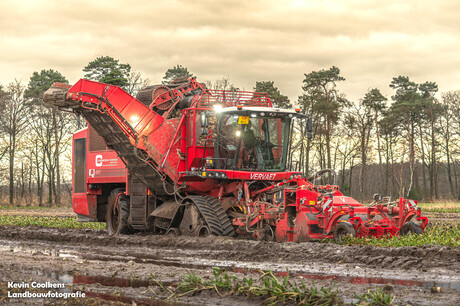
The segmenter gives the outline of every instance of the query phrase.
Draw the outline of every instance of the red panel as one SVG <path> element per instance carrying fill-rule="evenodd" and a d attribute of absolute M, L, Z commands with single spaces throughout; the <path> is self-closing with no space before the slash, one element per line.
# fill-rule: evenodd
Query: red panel
<path fill-rule="evenodd" d="M 363 205 L 351 197 L 343 196 L 335 196 L 334 195 L 332 204 L 335 206 L 347 205 L 356 206 L 361 206 Z"/>
<path fill-rule="evenodd" d="M 315 206 L 317 203 L 318 193 L 306 189 L 306 186 L 302 186 L 296 189 L 296 203 L 297 207 L 301 207 L 303 201 L 303 206 Z"/>
<path fill-rule="evenodd" d="M 87 198 L 85 193 L 80 193 L 76 194 L 73 194 L 72 199 L 72 204 L 74 212 L 80 214 L 84 215 L 89 216 L 89 211 L 87 202 Z"/>
<path fill-rule="evenodd" d="M 126 121 L 139 134 L 147 134 L 152 130 L 158 127 L 164 120 L 164 119 L 145 105 L 117 86 L 109 85 L 97 82 L 81 79 L 69 90 L 67 96 L 72 99 L 76 100 L 83 99 L 84 101 L 98 103 L 97 97 L 92 97 L 95 95 L 107 99 L 113 108 L 121 114 L 121 118 L 116 114 L 111 112 L 116 118 L 117 123 L 121 125 Z M 102 108 L 105 109 L 105 104 L 103 103 Z M 110 109 L 110 104 L 106 106 Z"/>
<path fill-rule="evenodd" d="M 143 107 L 139 107 L 139 103 L 135 103 L 132 99 L 128 104 L 126 104 L 122 111 L 119 110 L 121 114 L 130 124 L 137 132 L 141 126 L 140 124 L 142 120 L 146 116 L 150 113 L 154 113 L 147 108 L 143 105 L 145 104 L 141 103 Z M 146 123 L 144 120 L 143 124 L 145 125 Z"/>
<path fill-rule="evenodd" d="M 292 228 L 288 226 L 287 218 L 287 214 L 285 214 L 284 218 L 280 220 L 277 224 L 276 229 L 276 241 L 281 242 L 289 241 L 292 242 L 303 242 L 310 241 L 309 228 L 309 221 L 305 213 L 299 213 L 296 218 L 296 222 Z"/>
<path fill-rule="evenodd" d="M 135 128 L 139 135 L 145 134 L 146 136 L 150 131 L 151 133 L 151 128 L 155 128 L 159 126 L 164 120 L 164 118 L 160 116 L 156 113 L 152 111 L 145 115 L 141 121 L 137 124 Z"/>
<path fill-rule="evenodd" d="M 187 152 L 188 154 L 188 159 L 190 163 L 189 167 L 188 165 L 188 169 L 189 171 L 191 167 L 201 167 L 205 165 L 199 163 L 202 162 L 203 157 L 212 156 L 214 155 L 214 147 L 213 142 L 208 142 L 207 146 L 206 147 L 206 153 L 204 154 L 203 155 L 205 146 L 197 146 L 189 147 Z"/>
<path fill-rule="evenodd" d="M 87 93 L 94 95 L 101 96 L 107 98 L 112 105 L 116 109 L 120 112 L 123 112 L 123 109 L 129 104 L 137 104 L 139 110 L 143 110 L 144 114 L 148 112 L 148 108 L 144 104 L 137 100 L 122 89 L 120 87 L 97 82 L 84 79 L 80 79 L 76 84 L 69 89 L 68 94 Z M 94 99 L 96 100 L 96 96 Z"/>
<path fill-rule="evenodd" d="M 87 195 L 87 199 L 88 215 L 90 218 L 97 218 L 97 195 L 93 194 L 95 195 Z"/>
<path fill-rule="evenodd" d="M 88 182 L 107 182 L 105 183 L 114 182 L 125 182 L 125 178 L 126 172 L 125 164 L 119 159 L 115 151 L 111 150 L 106 151 L 88 152 L 87 157 L 87 178 Z M 93 180 L 98 179 L 100 180 Z"/>
<path fill-rule="evenodd" d="M 175 181 L 178 175 L 178 167 L 180 159 L 178 152 L 180 149 L 180 141 L 177 139 L 172 139 L 175 133 L 179 122 L 179 118 L 174 118 L 166 121 L 149 135 L 147 142 L 143 142 L 150 157 L 161 167 L 164 160 L 164 172 Z M 168 153 L 168 148 L 171 142 L 173 144 Z M 180 134 L 178 136 L 180 139 Z"/>
<path fill-rule="evenodd" d="M 216 190 L 219 186 L 218 182 L 216 180 L 206 179 L 208 180 L 197 182 L 187 182 L 187 188 L 188 190 L 200 193 L 207 193 L 213 190 Z"/>

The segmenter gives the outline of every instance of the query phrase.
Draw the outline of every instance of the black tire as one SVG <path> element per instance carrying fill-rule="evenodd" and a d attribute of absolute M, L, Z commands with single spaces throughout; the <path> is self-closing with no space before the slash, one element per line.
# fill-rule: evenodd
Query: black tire
<path fill-rule="evenodd" d="M 414 234 L 420 235 L 424 232 L 423 231 L 419 225 L 411 221 L 409 222 L 404 223 L 400 230 L 400 235 L 405 236 L 405 235 Z"/>
<path fill-rule="evenodd" d="M 347 222 L 339 222 L 336 226 L 333 233 L 333 237 L 335 241 L 339 242 L 343 242 L 345 237 L 347 236 L 356 237 L 356 232 L 352 224 L 351 224 Z"/>
<path fill-rule="evenodd" d="M 261 235 L 261 240 L 268 241 L 272 242 L 276 240 L 276 234 L 275 236 L 276 230 L 272 229 L 274 228 L 268 224 L 263 225 L 263 229 Z"/>
<path fill-rule="evenodd" d="M 115 236 L 121 234 L 127 234 L 131 233 L 131 228 L 128 224 L 128 219 L 130 210 L 128 197 L 123 194 L 119 194 L 124 191 L 121 189 L 114 189 L 111 193 L 108 199 L 107 209 L 106 216 L 106 227 L 107 233 L 111 236 Z M 115 209 L 114 209 L 117 199 L 118 196 L 118 202 Z"/>

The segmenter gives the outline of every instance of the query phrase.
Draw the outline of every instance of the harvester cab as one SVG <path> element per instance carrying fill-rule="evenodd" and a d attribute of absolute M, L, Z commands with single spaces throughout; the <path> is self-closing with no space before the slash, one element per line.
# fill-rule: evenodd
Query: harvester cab
<path fill-rule="evenodd" d="M 396 201 L 378 199 L 374 205 L 366 206 L 342 194 L 336 184 L 316 184 L 318 178 L 329 172 L 335 178 L 335 173 L 329 169 L 320 171 L 309 180 L 301 174 L 302 165 L 294 160 L 299 157 L 298 149 L 303 143 L 303 136 L 311 137 L 312 121 L 298 110 L 283 110 L 274 108 L 267 94 L 254 92 L 217 90 L 210 90 L 192 78 L 144 88 L 135 98 L 119 87 L 82 79 L 74 85 L 55 84 L 44 95 L 45 102 L 74 112 L 87 120 L 89 127 L 74 134 L 73 175 L 73 208 L 81 220 L 106 222 L 109 234 L 128 233 L 139 230 L 175 235 L 247 235 L 261 239 L 281 241 L 304 241 L 328 238 L 342 239 L 344 235 L 385 237 L 407 232 L 421 233 L 427 224 L 415 201 L 402 198 Z M 125 170 L 126 176 L 120 175 Z"/>
<path fill-rule="evenodd" d="M 236 106 L 238 107 L 221 108 L 217 108 L 215 112 L 217 119 L 214 138 L 207 141 L 214 149 L 214 156 L 205 158 L 205 168 L 210 169 L 235 170 L 242 170 L 260 172 L 282 172 L 287 170 L 287 165 L 288 153 L 291 142 L 292 127 L 294 120 L 305 121 L 307 118 L 304 114 L 272 108 L 248 107 Z M 208 115 L 203 120 L 203 125 L 207 126 Z"/>

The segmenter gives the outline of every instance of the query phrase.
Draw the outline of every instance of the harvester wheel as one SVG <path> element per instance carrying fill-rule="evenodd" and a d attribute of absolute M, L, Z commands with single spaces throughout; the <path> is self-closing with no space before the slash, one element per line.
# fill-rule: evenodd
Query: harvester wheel
<path fill-rule="evenodd" d="M 339 222 L 336 226 L 333 233 L 333 237 L 335 241 L 339 242 L 343 242 L 345 237 L 347 236 L 354 237 L 356 236 L 356 232 L 352 224 L 351 224 L 347 222 Z"/>
<path fill-rule="evenodd" d="M 181 235 L 180 230 L 177 228 L 171 228 L 166 232 L 166 236 L 175 237 L 177 237 Z"/>
<path fill-rule="evenodd" d="M 263 227 L 262 234 L 261 236 L 262 240 L 267 241 L 275 241 L 275 232 L 272 227 L 268 224 L 265 224 Z"/>
<path fill-rule="evenodd" d="M 107 209 L 106 216 L 106 227 L 107 231 L 110 236 L 114 236 L 120 234 L 128 234 L 131 232 L 131 228 L 128 224 L 128 219 L 130 210 L 129 203 L 127 196 L 123 194 L 119 194 L 124 191 L 121 189 L 114 189 L 111 193 L 108 199 Z"/>
<path fill-rule="evenodd" d="M 401 227 L 400 234 L 403 235 L 415 234 L 420 235 L 423 233 L 422 228 L 417 224 L 411 221 L 412 222 L 407 222 Z"/>
<path fill-rule="evenodd" d="M 198 236 L 201 237 L 205 237 L 210 236 L 210 230 L 208 226 L 204 225 L 199 229 L 198 234 Z"/>

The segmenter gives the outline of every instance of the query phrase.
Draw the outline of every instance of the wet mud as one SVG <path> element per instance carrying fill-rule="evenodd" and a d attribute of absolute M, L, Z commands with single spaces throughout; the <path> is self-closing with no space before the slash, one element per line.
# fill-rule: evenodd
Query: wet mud
<path fill-rule="evenodd" d="M 205 278 L 212 276 L 212 267 L 219 267 L 240 278 L 249 277 L 258 278 L 261 271 L 270 270 L 280 277 L 288 275 L 298 283 L 303 281 L 309 286 L 315 285 L 336 288 L 347 302 L 354 302 L 354 294 L 366 293 L 370 289 L 383 288 L 395 295 L 395 304 L 428 305 L 460 305 L 460 248 L 433 246 L 390 248 L 363 246 L 345 246 L 328 243 L 272 243 L 221 237 L 194 238 L 181 236 L 175 238 L 153 235 L 139 234 L 109 238 L 105 231 L 88 229 L 59 229 L 32 227 L 0 227 L 0 282 L 36 280 L 40 279 L 65 283 L 68 290 L 80 290 L 87 293 L 85 302 L 118 304 L 128 303 L 162 305 L 166 303 L 215 304 L 227 305 L 244 304 L 249 305 L 260 304 L 263 300 L 228 295 L 223 298 L 213 292 L 203 292 L 195 296 L 171 297 L 168 290 L 161 289 L 157 282 L 166 287 L 174 286 L 182 280 L 185 273 L 195 273 Z M 8 299 L 8 303 L 25 302 L 20 300 Z M 26 302 L 40 304 L 44 301 L 30 300 Z M 67 300 L 52 300 L 53 303 L 65 303 Z M 432 291 L 439 286 L 439 291 Z"/>
<path fill-rule="evenodd" d="M 198 257 L 209 259 L 221 259 L 241 261 L 250 260 L 256 262 L 276 262 L 280 261 L 288 263 L 316 262 L 323 263 L 352 263 L 375 268 L 382 267 L 386 269 L 396 268 L 401 269 L 416 269 L 443 268 L 460 274 L 460 255 L 459 248 L 435 245 L 416 247 L 407 247 L 389 248 L 357 245 L 353 246 L 346 246 L 329 243 L 281 243 L 235 239 L 228 237 L 209 237 L 201 238 L 182 236 L 173 238 L 162 236 L 145 234 L 127 235 L 115 237 L 108 237 L 104 230 L 81 229 L 68 229 L 25 227 L 0 227 L 0 239 L 19 241 L 43 242 L 50 247 L 63 243 L 73 249 L 86 246 L 109 247 L 117 247 L 121 257 L 120 260 L 125 259 L 127 254 L 133 257 L 152 260 L 162 258 L 168 255 L 176 257 L 186 254 L 193 254 Z M 147 248 L 148 252 L 138 252 L 141 247 Z"/>

